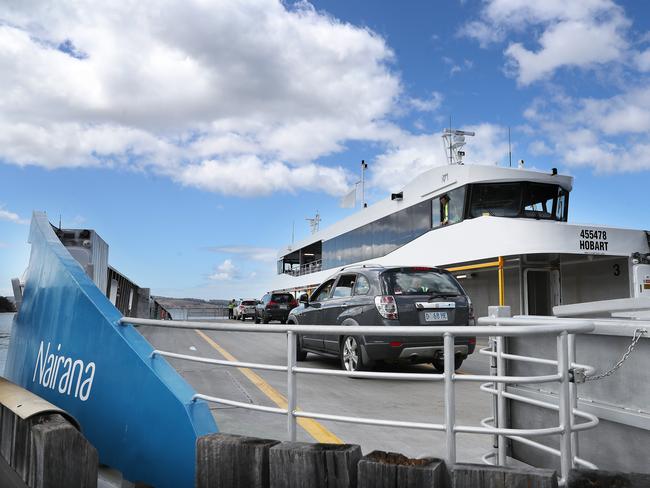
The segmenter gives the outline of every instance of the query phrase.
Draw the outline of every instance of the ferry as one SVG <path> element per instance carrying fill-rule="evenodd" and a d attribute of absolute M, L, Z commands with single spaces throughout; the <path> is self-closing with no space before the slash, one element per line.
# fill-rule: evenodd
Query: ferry
<path fill-rule="evenodd" d="M 451 164 L 430 169 L 392 195 L 280 252 L 275 290 L 309 291 L 336 271 L 350 265 L 436 266 L 450 270 L 464 286 L 479 317 L 488 315 L 488 305 L 510 305 L 512 315 L 526 314 L 524 320 L 557 319 L 531 316 L 584 316 L 584 311 L 650 310 L 650 235 L 649 231 L 569 223 L 568 219 L 572 177 L 543 171 L 462 164 L 462 131 L 449 131 Z M 196 439 L 220 430 L 206 399 L 240 407 L 248 404 L 199 394 L 164 357 L 191 357 L 155 348 L 134 325 L 170 326 L 169 321 L 148 319 L 149 294 L 108 265 L 108 246 L 92 229 L 57 229 L 42 212 L 34 212 L 30 229 L 31 254 L 24 280 L 13 280 L 18 312 L 13 323 L 4 377 L 69 413 L 98 452 L 100 463 L 120 471 L 125 478 L 161 488 L 194 486 Z M 647 449 L 650 444 L 650 411 L 646 385 L 650 344 L 642 322 L 632 318 L 627 322 L 599 320 L 600 329 L 575 339 L 572 354 L 601 371 L 601 380 L 582 384 L 579 396 L 573 387 L 575 405 L 600 419 L 599 429 L 581 435 L 583 455 L 604 468 L 647 473 Z M 537 389 L 523 381 L 500 392 L 513 428 L 530 429 L 554 424 L 547 411 L 559 408 L 557 391 Z M 510 447 L 510 458 L 536 466 L 557 469 L 557 449 L 545 439 L 543 445 L 512 435 L 517 444 Z M 547 367 L 556 350 L 555 338 L 530 340 L 510 338 L 505 345 L 515 359 L 543 355 L 530 363 L 530 368 Z M 529 376 L 541 373 L 518 365 L 512 372 Z M 578 463 L 578 438 L 573 432 L 571 442 Z M 205 323 L 179 323 L 180 328 L 201 328 Z M 217 325 L 230 333 L 233 323 Z M 219 361 L 233 366 L 251 363 Z"/>
<path fill-rule="evenodd" d="M 488 305 L 510 305 L 513 314 L 552 315 L 553 306 L 609 299 L 650 296 L 650 235 L 648 231 L 569 222 L 570 195 L 573 188 L 573 177 L 559 174 L 556 168 L 548 172 L 526 169 L 522 160 L 515 168 L 509 167 L 463 164 L 464 135 L 473 134 L 455 130 L 446 130 L 450 164 L 432 168 L 417 176 L 397 192 L 304 239 L 279 251 L 273 289 L 298 293 L 309 292 L 341 267 L 373 264 L 441 267 L 453 272 L 470 296 L 479 317 L 487 315 Z"/>

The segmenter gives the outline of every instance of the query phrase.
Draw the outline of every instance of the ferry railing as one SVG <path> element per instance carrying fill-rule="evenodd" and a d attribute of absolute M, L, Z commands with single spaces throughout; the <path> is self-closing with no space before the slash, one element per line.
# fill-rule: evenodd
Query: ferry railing
<path fill-rule="evenodd" d="M 503 383 L 493 382 L 484 383 L 480 386 L 481 390 L 494 396 L 493 409 L 493 416 L 481 420 L 481 426 L 495 426 L 506 425 L 506 400 L 517 401 L 559 413 L 560 424 L 568 428 L 568 434 L 561 435 L 559 450 L 523 436 L 508 434 L 495 436 L 496 452 L 490 452 L 483 456 L 483 461 L 488 464 L 493 464 L 490 459 L 497 458 L 497 464 L 506 464 L 507 450 L 506 438 L 524 444 L 560 458 L 561 483 L 566 480 L 565 474 L 577 466 L 593 469 L 597 469 L 596 465 L 578 456 L 578 444 L 577 435 L 579 431 L 595 427 L 599 421 L 596 416 L 577 409 L 578 401 L 576 375 L 591 375 L 596 371 L 593 367 L 575 362 L 575 334 L 567 334 L 566 341 L 558 341 L 557 360 L 505 353 L 504 335 L 492 334 L 490 338 L 490 346 L 480 349 L 478 353 L 491 356 L 491 375 L 497 376 L 506 371 L 506 361 L 533 363 L 555 367 L 559 374 L 564 371 L 568 377 L 566 381 L 561 381 L 558 394 L 559 404 L 534 399 L 507 391 Z M 514 318 L 510 318 L 510 307 L 489 307 L 490 317 L 479 317 L 478 324 L 502 327 L 539 326 L 543 324 L 583 325 L 588 324 L 591 328 L 590 333 L 595 328 L 593 320 L 586 319 L 554 320 L 550 322 L 547 317 L 519 316 Z M 576 421 L 576 417 L 588 420 L 580 425 Z"/>
<path fill-rule="evenodd" d="M 592 336 L 597 335 L 631 337 L 632 341 L 621 358 L 604 372 L 596 374 L 595 368 L 576 362 L 576 336 L 570 333 L 568 337 L 568 357 L 572 379 L 569 384 L 572 415 L 569 421 L 575 425 L 575 417 L 584 414 L 578 408 L 578 384 L 588 381 L 598 380 L 609 376 L 618 370 L 629 357 L 640 339 L 647 336 L 650 329 L 650 321 L 637 318 L 634 312 L 620 312 L 624 310 L 650 310 L 650 300 L 628 299 L 570 305 L 555 308 L 559 316 L 529 316 L 523 315 L 509 318 L 509 307 L 490 307 L 492 316 L 478 319 L 480 324 L 504 326 L 526 326 L 544 324 L 570 324 L 591 323 L 594 329 L 586 334 Z M 509 392 L 503 392 L 488 383 L 481 386 L 481 390 L 494 395 L 493 417 L 482 420 L 481 425 L 494 424 L 494 417 L 505 411 L 505 400 L 518 401 L 546 409 L 558 411 L 557 405 Z M 508 360 L 558 366 L 558 361 L 498 352 L 498 338 L 490 338 L 491 343 L 489 347 L 481 349 L 479 353 L 484 354 L 503 364 Z M 574 464 L 591 469 L 597 469 L 596 465 L 579 457 L 578 429 L 572 429 L 571 447 L 574 458 Z M 504 436 L 513 440 L 544 451 L 555 456 L 561 457 L 561 451 L 535 441 L 514 436 Z M 605 312 L 627 316 L 631 313 L 630 318 L 570 318 L 559 314 L 575 315 Z M 489 459 L 500 456 L 505 456 L 506 444 L 500 441 L 497 454 L 489 453 L 482 457 L 485 462 L 490 464 Z M 619 312 L 613 305 L 621 306 Z M 593 405 L 593 399 L 588 402 Z"/>
<path fill-rule="evenodd" d="M 318 259 L 320 260 L 315 260 L 301 265 L 295 269 L 285 270 L 283 274 L 288 274 L 294 276 L 300 276 L 317 272 L 322 270 L 322 260 Z"/>
<path fill-rule="evenodd" d="M 522 439 L 530 445 L 549 452 L 551 448 L 533 441 L 528 437 L 560 435 L 560 484 L 564 486 L 573 465 L 589 465 L 572 454 L 571 434 L 594 427 L 598 424 L 598 417 L 574 408 L 571 398 L 570 380 L 569 336 L 593 330 L 593 324 L 588 320 L 565 322 L 560 320 L 551 324 L 502 325 L 500 318 L 480 319 L 484 322 L 494 323 L 498 327 L 486 326 L 465 327 L 461 326 L 423 326 L 403 327 L 381 326 L 345 326 L 345 335 L 362 336 L 443 336 L 444 372 L 439 374 L 401 373 L 366 371 L 360 372 L 300 367 L 296 365 L 297 335 L 308 333 L 341 336 L 343 326 L 305 325 L 257 325 L 123 318 L 120 323 L 183 329 L 197 329 L 211 331 L 231 331 L 265 333 L 285 333 L 287 338 L 287 365 L 280 365 L 213 359 L 155 349 L 150 355 L 232 367 L 287 372 L 287 408 L 261 406 L 198 393 L 194 395 L 193 400 L 200 400 L 287 416 L 288 439 L 295 442 L 297 431 L 297 418 L 307 418 L 368 425 L 439 431 L 445 433 L 446 462 L 456 463 L 456 435 L 465 433 L 496 436 L 500 439 L 497 457 L 499 464 L 505 464 L 505 437 Z M 444 423 L 414 422 L 349 416 L 297 410 L 298 385 L 297 374 L 308 374 L 362 378 L 444 382 Z M 505 428 L 505 403 L 500 410 L 496 425 L 489 425 L 489 419 L 479 426 L 457 424 L 455 407 L 456 395 L 455 386 L 457 382 L 489 382 L 497 392 L 501 404 L 507 398 L 533 402 L 508 393 L 503 386 L 510 384 L 524 384 L 559 383 L 559 405 L 546 407 L 559 411 L 559 423 L 555 426 L 540 428 Z M 557 345 L 556 373 L 533 376 L 509 376 L 505 374 L 503 342 L 504 337 L 533 337 L 543 335 L 555 336 Z M 492 375 L 456 374 L 454 370 L 455 348 L 455 337 L 468 335 L 496 337 L 497 371 Z M 574 416 L 586 420 L 581 423 L 573 422 Z M 484 391 L 492 392 L 484 384 Z M 545 403 L 534 400 L 535 404 Z"/>

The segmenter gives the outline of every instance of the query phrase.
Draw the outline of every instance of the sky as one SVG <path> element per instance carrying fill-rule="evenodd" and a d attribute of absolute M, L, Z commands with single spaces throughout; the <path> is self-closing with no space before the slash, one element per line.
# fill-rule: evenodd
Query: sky
<path fill-rule="evenodd" d="M 359 179 L 360 160 L 367 161 L 367 201 L 378 201 L 428 168 L 446 163 L 440 133 L 448 125 L 477 132 L 466 147 L 466 164 L 508 164 L 508 127 L 511 132 L 513 160 L 525 159 L 526 166 L 575 176 L 568 220 L 650 230 L 650 6 L 647 2 L 602 0 L 451 0 L 435 2 L 420 0 L 277 1 L 273 0 L 125 0 L 120 2 L 4 0 L 0 6 L 0 295 L 11 295 L 10 278 L 22 275 L 29 261 L 28 229 L 32 211 L 45 211 L 54 224 L 95 229 L 110 245 L 109 263 L 156 295 L 206 298 L 257 297 L 270 288 L 278 250 L 310 233 L 306 219 L 320 213 L 323 228 L 358 210 L 339 207 L 340 199 Z"/>

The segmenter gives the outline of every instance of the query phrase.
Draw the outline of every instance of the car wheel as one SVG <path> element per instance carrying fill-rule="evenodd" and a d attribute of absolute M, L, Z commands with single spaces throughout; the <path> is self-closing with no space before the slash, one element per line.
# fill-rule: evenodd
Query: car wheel
<path fill-rule="evenodd" d="M 342 369 L 352 372 L 368 370 L 372 366 L 368 362 L 364 362 L 360 343 L 356 337 L 352 336 L 345 336 L 341 342 L 339 355 Z"/>
<path fill-rule="evenodd" d="M 296 360 L 299 361 L 305 361 L 307 357 L 307 352 L 303 350 L 302 349 L 300 342 L 300 338 L 296 336 Z"/>
<path fill-rule="evenodd" d="M 262 321 L 264 324 L 268 324 L 269 323 L 269 319 L 268 318 L 264 318 L 262 315 Z"/>
<path fill-rule="evenodd" d="M 260 320 L 259 316 L 255 315 L 255 316 L 254 320 L 256 324 L 260 324 L 261 320 Z"/>
<path fill-rule="evenodd" d="M 281 320 L 280 322 L 281 324 L 285 324 L 288 322 L 285 320 Z"/>
<path fill-rule="evenodd" d="M 437 372 L 444 373 L 444 357 L 438 356 L 433 360 L 432 364 L 434 368 Z M 454 369 L 457 370 L 460 368 L 464 360 L 462 357 L 457 355 L 454 361 Z"/>

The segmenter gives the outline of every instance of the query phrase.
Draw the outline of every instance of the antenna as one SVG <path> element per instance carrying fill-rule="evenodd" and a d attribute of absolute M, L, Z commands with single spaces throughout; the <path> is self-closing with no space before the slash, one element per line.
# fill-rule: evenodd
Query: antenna
<path fill-rule="evenodd" d="M 462 165 L 465 153 L 462 149 L 466 143 L 465 136 L 474 136 L 476 132 L 457 130 L 449 128 L 444 131 L 442 136 L 445 143 L 446 150 L 448 150 L 447 156 L 450 165 L 455 164 Z"/>
<path fill-rule="evenodd" d="M 306 219 L 309 223 L 311 229 L 311 233 L 314 234 L 319 231 L 319 225 L 321 221 L 321 218 L 318 211 L 317 210 L 315 217 L 313 218 L 306 218 Z"/>
<path fill-rule="evenodd" d="M 59 231 L 60 231 L 62 227 L 61 218 L 61 213 L 59 216 L 59 225 L 58 227 Z"/>
<path fill-rule="evenodd" d="M 361 178 L 362 196 L 361 200 L 362 206 L 361 204 L 362 209 L 367 207 L 367 203 L 365 201 L 365 170 L 367 169 L 368 165 L 365 161 L 366 160 L 362 160 L 361 163 Z"/>
<path fill-rule="evenodd" d="M 509 167 L 512 167 L 512 161 L 511 142 L 511 130 L 509 125 L 508 128 L 508 138 L 509 156 Z"/>
<path fill-rule="evenodd" d="M 451 137 L 447 139 L 449 143 L 448 148 L 449 154 L 448 152 L 449 164 L 453 164 L 452 148 L 452 144 Z M 453 131 L 452 128 L 452 117 L 450 114 L 449 119 L 449 126 L 448 130 L 450 134 Z"/>

